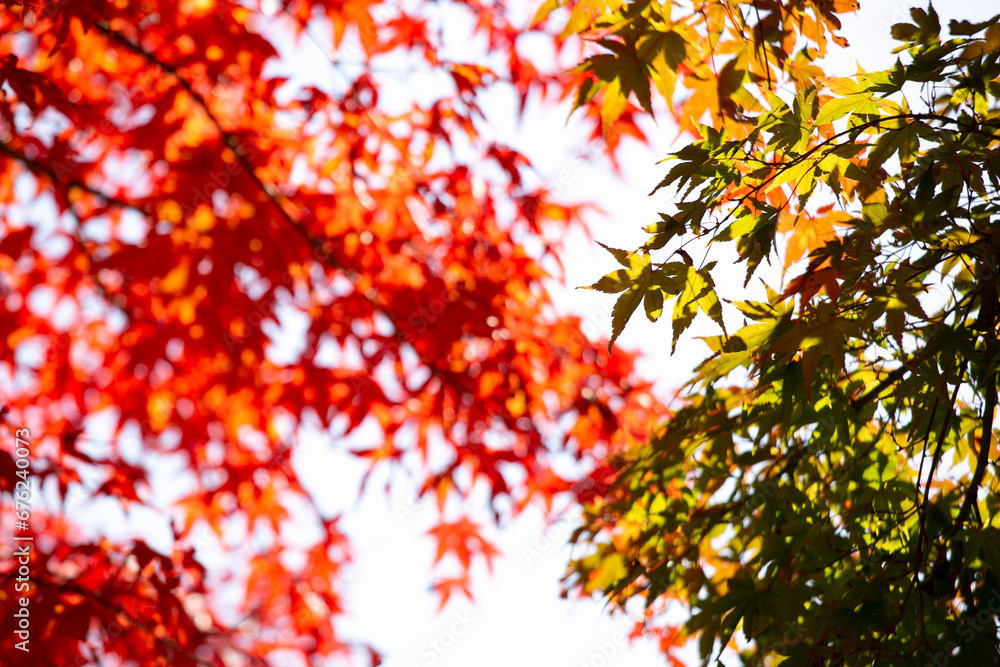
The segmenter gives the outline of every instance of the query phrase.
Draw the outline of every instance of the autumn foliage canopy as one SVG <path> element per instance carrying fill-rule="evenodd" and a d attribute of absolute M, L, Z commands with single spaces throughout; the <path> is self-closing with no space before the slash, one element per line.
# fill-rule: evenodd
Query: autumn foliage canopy
<path fill-rule="evenodd" d="M 704 664 L 899 666 L 997 664 L 1000 659 L 1000 481 L 994 424 L 998 398 L 1000 303 L 1000 207 L 1000 15 L 961 16 L 945 22 L 933 6 L 915 7 L 884 31 L 895 56 L 885 70 L 824 71 L 817 60 L 842 43 L 839 14 L 856 8 L 856 2 L 693 3 L 694 11 L 681 11 L 680 3 L 627 5 L 595 22 L 605 52 L 585 61 L 581 102 L 600 90 L 602 120 L 612 126 L 620 116 L 626 87 L 646 109 L 655 88 L 695 138 L 668 157 L 657 189 L 671 193 L 670 204 L 639 249 L 609 249 L 620 267 L 591 286 L 617 296 L 611 333 L 617 337 L 640 304 L 651 321 L 670 315 L 674 345 L 699 314 L 715 328 L 704 357 L 650 441 L 620 453 L 625 463 L 610 492 L 587 505 L 577 541 L 594 549 L 571 564 L 569 586 L 606 595 L 611 607 L 642 604 L 653 627 L 672 603 L 688 612 L 683 628 L 661 634 L 666 651 L 695 638 Z M 740 269 L 737 280 L 717 281 L 724 261 Z M 681 80 L 689 92 L 674 99 Z"/>
<path fill-rule="evenodd" d="M 14 516 L 14 430 L 29 429 L 33 493 L 30 529 L 37 539 L 30 565 L 32 653 L 14 650 L 17 560 L 5 552 L 0 634 L 4 664 L 78 665 L 106 653 L 140 665 L 263 664 L 275 657 L 321 658 L 355 650 L 338 636 L 339 580 L 352 552 L 335 516 L 322 513 L 296 474 L 296 439 L 305 422 L 327 431 L 332 448 L 363 424 L 381 433 L 376 447 L 354 453 L 373 466 L 405 466 L 440 504 L 486 487 L 497 512 L 511 513 L 566 493 L 583 503 L 606 490 L 607 454 L 645 436 L 660 412 L 625 354 L 586 339 L 577 319 L 556 316 L 544 286 L 561 229 L 580 224 L 580 208 L 555 201 L 547 186 L 527 183 L 528 159 L 483 135 L 479 96 L 491 86 L 512 86 L 519 96 L 567 94 L 559 64 L 536 65 L 517 49 L 521 26 L 510 23 L 503 5 L 467 3 L 446 10 L 476 19 L 470 25 L 497 65 L 446 59 L 440 50 L 474 36 L 438 27 L 447 12 L 428 3 L 408 11 L 367 2 L 76 2 L 8 3 L 0 10 L 0 220 L 0 389 L 5 439 L 0 451 L 4 522 Z M 442 565 L 434 584 L 442 598 L 468 590 L 469 563 L 496 553 L 472 519 L 444 515 L 432 533 Z M 173 532 L 173 548 L 162 554 L 140 539 L 113 542 L 73 520 L 107 496 L 129 511 L 145 506 Z M 231 580 L 199 563 L 191 536 L 203 530 L 253 535 L 252 548 L 230 544 Z M 443 77 L 421 101 L 384 88 L 374 72 L 399 65 L 403 62 Z M 281 76 L 279 53 L 299 49 L 327 86 Z M 167 501 L 157 491 L 152 468 L 176 460 L 184 470 Z M 309 322 L 292 355 L 276 352 L 282 327 L 297 316 Z M 568 476 L 553 469 L 553 457 L 570 453 L 590 475 Z M 290 545 L 286 539 L 291 524 L 315 528 L 315 543 Z M 221 587 L 237 594 L 238 604 L 216 602 Z"/>
<path fill-rule="evenodd" d="M 989 224 L 996 214 L 1000 27 L 958 20 L 945 29 L 931 8 L 892 28 L 901 58 L 891 70 L 830 77 L 816 62 L 845 43 L 839 17 L 858 8 L 853 0 L 678 1 L 548 0 L 530 8 L 476 0 L 448 3 L 39 0 L 36 5 L 5 0 L 0 12 L 0 380 L 2 522 L 19 511 L 17 433 L 27 430 L 31 477 L 31 655 L 14 649 L 17 559 L 5 550 L 0 591 L 0 648 L 6 664 L 84 665 L 109 655 L 140 665 L 248 665 L 379 654 L 338 635 L 339 583 L 351 558 L 350 541 L 300 479 L 297 444 L 304 429 L 319 428 L 336 449 L 357 431 L 378 433 L 371 447 L 350 450 L 371 469 L 391 466 L 418 476 L 421 495 L 437 499 L 435 588 L 441 599 L 470 594 L 469 568 L 498 554 L 475 519 L 445 511 L 485 489 L 496 521 L 567 498 L 583 509 L 574 538 L 587 554 L 570 564 L 566 592 L 604 595 L 614 610 L 638 599 L 647 613 L 635 632 L 654 636 L 675 665 L 677 648 L 696 638 L 705 663 L 727 651 L 747 664 L 913 664 L 923 653 L 983 661 L 995 653 L 995 614 L 989 595 L 1000 583 L 1000 516 L 990 458 L 996 390 L 999 240 Z M 563 202 L 523 154 L 492 139 L 482 100 L 497 87 L 514 92 L 522 115 L 529 104 L 569 102 L 614 165 L 625 138 L 645 142 L 649 115 L 673 118 L 683 138 L 659 185 L 673 200 L 640 249 L 607 248 L 618 267 L 591 287 L 616 296 L 609 342 L 588 340 L 577 318 L 560 316 L 549 295 L 565 230 L 582 225 L 586 202 Z M 615 340 L 639 306 L 651 321 L 669 315 L 674 346 L 698 316 L 718 327 L 707 356 L 674 404 L 659 403 Z M 113 540 L 78 518 L 109 501 L 167 527 L 173 546 L 155 549 L 141 537 Z M 716 283 L 717 247 L 746 268 L 746 288 L 766 262 L 781 268 L 783 284 L 759 285 L 760 300 Z M 226 552 L 228 575 L 200 561 L 194 535 L 206 530 Z M 434 82 L 413 93 L 391 82 L 401 69 Z M 691 614 L 681 628 L 662 620 L 674 602 Z M 166 485 L 156 470 L 169 463 L 181 472 Z"/>

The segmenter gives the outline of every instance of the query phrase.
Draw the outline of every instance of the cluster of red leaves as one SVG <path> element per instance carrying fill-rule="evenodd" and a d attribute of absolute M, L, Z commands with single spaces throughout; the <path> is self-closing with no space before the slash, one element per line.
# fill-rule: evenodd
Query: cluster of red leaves
<path fill-rule="evenodd" d="M 0 15 L 0 391 L 6 435 L 0 447 L 4 514 L 12 514 L 13 428 L 31 429 L 34 489 L 47 488 L 64 502 L 80 485 L 82 471 L 97 470 L 102 481 L 90 495 L 116 498 L 127 510 L 142 504 L 170 518 L 175 552 L 161 555 L 141 542 L 115 544 L 73 528 L 54 506 L 47 520 L 37 491 L 31 527 L 40 545 L 32 560 L 32 654 L 12 648 L 13 561 L 5 554 L 0 579 L 0 647 L 6 664 L 81 664 L 108 653 L 138 665 L 262 664 L 278 653 L 309 659 L 351 649 L 335 632 L 334 617 L 343 611 L 336 581 L 351 552 L 346 538 L 299 480 L 292 456 L 302 420 L 317 417 L 336 447 L 365 423 L 381 434 L 376 447 L 356 453 L 371 464 L 416 462 L 424 494 L 461 499 L 478 484 L 516 511 L 563 494 L 585 502 L 607 489 L 606 454 L 644 437 L 663 412 L 634 374 L 632 357 L 583 336 L 578 319 L 555 316 L 545 289 L 545 225 L 578 225 L 581 208 L 556 202 L 544 186 L 527 186 L 528 158 L 483 136 L 478 98 L 492 85 L 513 85 L 523 103 L 532 90 L 566 95 L 565 82 L 519 54 L 505 5 L 468 0 L 453 9 L 478 18 L 475 36 L 509 68 L 495 73 L 482 62 L 446 62 L 431 5 L 382 13 L 368 0 L 290 2 L 42 0 L 35 6 L 6 4 Z M 218 532 L 240 521 L 254 537 L 255 553 L 232 550 L 233 570 L 246 572 L 237 604 L 218 602 L 192 555 L 193 531 L 204 525 Z M 333 61 L 317 60 L 348 83 L 342 95 L 269 75 L 279 50 L 323 30 L 338 46 Z M 381 106 L 375 63 L 397 55 L 452 77 L 433 100 Z M 442 508 L 437 557 L 454 556 L 461 568 L 437 584 L 444 600 L 455 589 L 467 592 L 471 560 L 496 552 L 469 518 L 446 519 Z M 167 507 L 152 507 L 148 465 L 154 456 L 181 457 L 195 491 Z M 286 545 L 282 529 L 303 506 L 323 537 L 309 548 Z M 309 319 L 292 359 L 274 353 L 284 311 Z M 92 449 L 81 434 L 96 414 L 114 416 L 110 447 Z M 590 485 L 557 473 L 553 463 L 568 454 L 596 469 Z M 138 428 L 141 456 L 126 455 L 125 440 Z M 431 451 L 446 451 L 446 466 L 431 466 Z M 352 76 L 336 60 L 358 60 Z"/>

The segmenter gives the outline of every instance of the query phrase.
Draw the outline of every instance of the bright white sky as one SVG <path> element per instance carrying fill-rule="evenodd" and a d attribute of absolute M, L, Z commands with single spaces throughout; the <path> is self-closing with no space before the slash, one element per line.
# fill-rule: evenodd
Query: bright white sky
<path fill-rule="evenodd" d="M 341 525 L 354 546 L 355 560 L 345 585 L 347 613 L 336 621 L 342 639 L 370 643 L 383 653 L 385 667 L 508 667 L 515 665 L 558 667 L 651 667 L 665 664 L 653 642 L 639 641 L 629 646 L 622 638 L 632 627 L 624 614 L 612 619 L 601 600 L 561 600 L 558 587 L 571 553 L 565 543 L 572 530 L 572 512 L 566 521 L 547 527 L 539 509 L 531 509 L 490 536 L 503 552 L 491 574 L 480 567 L 474 582 L 475 603 L 456 597 L 438 614 L 436 597 L 429 588 L 435 545 L 425 534 L 437 517 L 433 501 L 415 502 L 413 484 L 395 473 L 390 494 L 386 495 L 387 470 L 374 474 L 360 500 L 357 492 L 367 466 L 347 454 L 343 439 L 331 443 L 330 435 L 314 432 L 303 438 L 293 458 L 305 484 L 321 499 L 324 511 L 344 513 Z M 627 146 L 622 155 L 623 179 L 598 166 L 574 167 L 573 158 L 588 142 L 579 124 L 567 119 L 568 107 L 534 106 L 520 125 L 515 121 L 515 102 L 510 92 L 498 87 L 484 103 L 498 140 L 526 152 L 542 175 L 555 184 L 566 170 L 570 173 L 561 194 L 566 202 L 597 200 L 608 215 L 590 217 L 594 239 L 616 247 L 632 249 L 646 241 L 641 227 L 657 219 L 657 212 L 668 210 L 666 195 L 646 196 L 665 174 L 665 166 L 654 164 L 669 152 L 677 130 L 664 117 L 646 127 L 653 147 Z M 665 397 L 688 377 L 692 367 L 706 355 L 707 348 L 692 336 L 716 333 L 699 319 L 673 357 L 669 354 L 670 326 L 666 319 L 654 325 L 637 313 L 617 344 L 644 352 L 643 371 Z M 565 238 L 565 287 L 552 286 L 557 308 L 583 316 L 589 331 L 608 336 L 613 297 L 572 287 L 588 284 L 615 267 L 609 255 L 581 233 Z M 864 1 L 860 14 L 845 18 L 843 33 L 855 46 L 827 64 L 829 73 L 853 74 L 855 58 L 868 72 L 892 66 L 890 25 L 909 18 L 907 9 L 917 3 Z M 170 538 L 165 524 L 141 510 L 132 510 L 127 518 L 110 502 L 101 513 L 78 508 L 91 527 L 113 538 L 139 533 L 147 535 L 153 545 Z M 943 23 L 954 17 L 981 19 L 990 15 L 992 0 L 953 0 L 938 7 Z M 727 256 L 716 278 L 722 294 L 742 298 L 743 265 L 733 267 Z M 306 79 L 316 79 L 329 65 L 300 54 L 287 64 Z M 198 553 L 211 564 L 226 567 L 206 541 Z M 350 444 L 372 446 L 371 433 L 362 429 Z M 772 269 L 760 273 L 773 287 L 780 282 L 780 271 Z M 153 473 L 163 481 L 174 475 L 169 466 L 155 467 Z M 467 508 L 474 513 L 488 507 L 484 496 Z M 111 511 L 124 520 L 109 520 Z M 692 650 L 690 664 L 698 664 Z"/>

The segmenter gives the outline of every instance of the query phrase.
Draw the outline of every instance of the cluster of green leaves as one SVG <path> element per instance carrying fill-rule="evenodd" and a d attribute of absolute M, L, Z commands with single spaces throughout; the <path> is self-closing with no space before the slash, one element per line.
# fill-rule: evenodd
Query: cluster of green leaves
<path fill-rule="evenodd" d="M 591 544 L 591 554 L 572 563 L 567 586 L 605 594 L 617 605 L 641 597 L 653 612 L 675 599 L 692 611 L 683 635 L 697 638 L 706 664 L 726 647 L 738 650 L 745 664 L 833 664 L 922 665 L 943 659 L 994 664 L 999 658 L 997 630 L 1000 613 L 1000 478 L 992 426 L 997 403 L 1000 220 L 1000 17 L 981 23 L 953 20 L 946 36 L 931 6 L 892 28 L 901 56 L 890 70 L 844 77 L 800 76 L 786 69 L 782 80 L 760 67 L 738 69 L 740 89 L 759 93 L 726 120 L 703 126 L 688 118 L 701 137 L 678 152 L 661 186 L 676 191 L 676 211 L 650 227 L 651 241 L 633 252 L 609 249 L 623 268 L 599 280 L 592 288 L 621 295 L 614 309 L 613 335 L 617 336 L 642 300 L 651 321 L 672 305 L 674 343 L 701 309 L 720 325 L 720 335 L 705 339 L 711 352 L 686 387 L 683 401 L 651 442 L 628 451 L 615 487 L 585 510 L 584 524 L 573 539 Z M 721 299 L 712 278 L 714 263 L 696 266 L 682 247 L 696 238 L 721 251 L 732 241 L 749 283 L 762 263 L 778 254 L 784 232 L 784 269 L 797 271 L 779 291 L 766 287 L 767 301 Z M 605 39 L 642 44 L 661 25 L 634 20 Z M 722 325 L 721 301 L 737 308 L 746 325 L 729 335 Z M 745 2 L 721 2 L 755 33 Z M 773 2 L 760 23 L 789 25 Z M 649 2 L 622 10 L 628 16 L 649 16 Z M 771 62 L 774 44 L 760 43 L 764 61 Z M 683 35 L 688 51 L 701 48 L 700 42 Z M 674 252 L 659 264 L 649 254 Z"/>
<path fill-rule="evenodd" d="M 721 308 L 711 273 L 716 263 L 710 263 L 700 268 L 694 267 L 692 259 L 682 250 L 678 251 L 684 260 L 652 265 L 649 250 L 666 244 L 670 237 L 684 228 L 677 222 L 665 216 L 662 221 L 643 228 L 653 235 L 647 245 L 633 253 L 604 246 L 624 268 L 603 277 L 589 288 L 608 293 L 622 293 L 612 311 L 613 332 L 609 344 L 609 351 L 628 320 L 642 301 L 649 320 L 655 322 L 662 313 L 665 299 L 674 299 L 673 320 L 673 343 L 674 349 L 681 333 L 690 326 L 700 309 L 724 328 Z"/>

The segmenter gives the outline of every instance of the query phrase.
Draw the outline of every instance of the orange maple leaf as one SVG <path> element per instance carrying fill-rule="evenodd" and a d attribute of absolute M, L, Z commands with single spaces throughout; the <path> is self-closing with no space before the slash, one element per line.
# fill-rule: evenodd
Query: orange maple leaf
<path fill-rule="evenodd" d="M 851 219 L 850 215 L 842 211 L 831 211 L 832 205 L 821 207 L 816 215 L 803 212 L 797 215 L 783 215 L 776 230 L 780 233 L 789 233 L 786 243 L 785 259 L 783 271 L 787 271 L 790 266 L 803 257 L 822 247 L 838 237 L 835 226 L 845 224 Z"/>
<path fill-rule="evenodd" d="M 439 611 L 444 608 L 455 589 L 459 589 L 469 600 L 473 599 L 469 586 L 469 579 L 466 575 L 462 577 L 441 579 L 435 582 L 431 588 L 439 594 Z"/>
<path fill-rule="evenodd" d="M 453 553 L 467 572 L 470 565 L 471 558 L 475 553 L 479 553 L 485 557 L 488 566 L 492 572 L 492 557 L 501 553 L 498 549 L 479 534 L 480 528 L 477 524 L 464 517 L 453 523 L 442 523 L 427 532 L 439 541 L 434 563 L 440 562 L 446 554 Z"/>
<path fill-rule="evenodd" d="M 838 271 L 832 267 L 817 269 L 810 267 L 806 272 L 790 281 L 780 299 L 784 299 L 796 293 L 800 294 L 802 308 L 819 292 L 820 288 L 825 287 L 831 300 L 835 302 L 839 299 L 840 289 L 837 279 L 841 277 Z"/>

